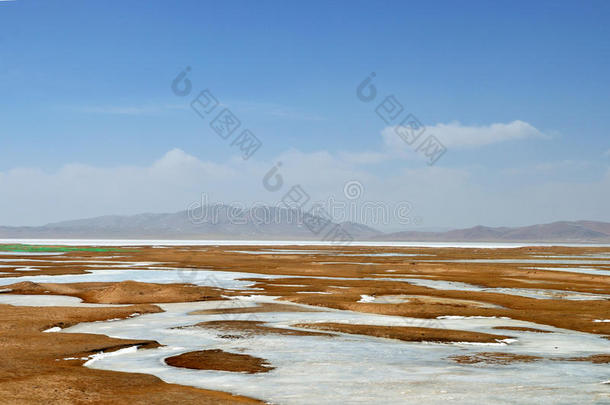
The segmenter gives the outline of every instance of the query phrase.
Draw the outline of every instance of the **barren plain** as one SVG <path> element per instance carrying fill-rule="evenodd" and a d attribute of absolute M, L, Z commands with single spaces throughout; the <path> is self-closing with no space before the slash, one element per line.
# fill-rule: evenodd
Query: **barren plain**
<path fill-rule="evenodd" d="M 610 402 L 610 247 L 538 246 L 515 248 L 482 248 L 367 246 L 213 246 L 11 246 L 0 246 L 0 353 L 0 402 L 5 403 L 212 403 L 402 403 L 481 402 L 492 395 L 495 403 Z"/>

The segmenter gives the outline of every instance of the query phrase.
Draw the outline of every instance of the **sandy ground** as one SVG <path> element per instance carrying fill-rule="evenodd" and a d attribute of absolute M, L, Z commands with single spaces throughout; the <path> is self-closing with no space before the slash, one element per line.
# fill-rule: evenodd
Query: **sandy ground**
<path fill-rule="evenodd" d="M 509 249 L 365 247 L 319 247 L 325 254 L 311 253 L 312 247 L 286 246 L 281 249 L 304 253 L 280 254 L 267 247 L 237 246 L 199 247 L 133 247 L 113 253 L 73 251 L 60 256 L 1 255 L 0 278 L 45 275 L 85 274 L 94 268 L 114 271 L 141 269 L 183 269 L 180 283 L 150 283 L 133 281 L 66 283 L 18 281 L 0 287 L 0 294 L 75 296 L 87 303 L 135 305 L 116 307 L 24 307 L 0 305 L 0 349 L 3 361 L 0 365 L 0 398 L 3 403 L 182 403 L 255 403 L 255 400 L 222 393 L 169 384 L 149 375 L 95 370 L 82 366 L 92 354 L 134 346 L 144 349 L 157 346 L 155 341 L 130 341 L 97 335 L 42 333 L 52 327 L 66 327 L 81 322 L 100 321 L 162 311 L 155 303 L 219 300 L 253 294 L 274 297 L 283 302 L 243 308 L 220 308 L 207 313 L 240 313 L 313 311 L 293 304 L 305 304 L 324 310 L 341 310 L 429 319 L 446 316 L 471 316 L 504 317 L 593 334 L 610 336 L 610 300 L 602 298 L 595 300 L 541 299 L 516 295 L 505 290 L 484 291 L 432 288 L 410 284 L 409 278 L 464 283 L 487 289 L 528 289 L 610 295 L 610 276 L 577 272 L 580 267 L 610 270 L 610 260 L 595 255 L 609 255 L 609 248 L 534 247 Z M 548 332 L 538 328 L 497 327 L 498 335 L 446 329 L 326 323 L 296 325 L 307 330 L 286 332 L 255 322 L 220 322 L 195 325 L 227 332 L 312 334 L 345 333 L 412 341 L 456 341 L 489 342 L 510 338 L 510 331 Z M 218 370 L 250 372 L 260 360 L 229 353 L 202 351 L 175 356 L 168 364 Z M 246 289 L 224 289 L 197 274 L 200 270 L 229 271 L 252 273 L 243 280 L 254 283 Z M 454 362 L 495 362 L 536 361 L 536 357 L 507 356 L 484 352 Z M 532 260 L 573 255 L 588 263 L 458 262 L 462 260 Z M 600 364 L 608 361 L 608 354 L 601 353 L 594 356 L 570 360 Z M 392 252 L 418 256 L 391 256 Z"/>

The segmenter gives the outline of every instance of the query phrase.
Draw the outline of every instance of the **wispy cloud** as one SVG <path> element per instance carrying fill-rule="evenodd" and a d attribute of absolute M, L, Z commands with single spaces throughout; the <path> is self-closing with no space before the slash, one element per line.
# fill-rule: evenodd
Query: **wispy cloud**
<path fill-rule="evenodd" d="M 149 115 L 174 110 L 184 110 L 188 108 L 188 105 L 170 104 L 148 104 L 144 105 L 100 105 L 78 106 L 71 106 L 67 108 L 78 112 L 96 114 L 121 115 Z"/>
<path fill-rule="evenodd" d="M 265 160 L 206 161 L 174 148 L 149 165 L 109 167 L 99 167 L 82 164 L 69 164 L 51 172 L 35 168 L 17 168 L 0 172 L 0 191 L 12 197 L 0 200 L 0 225 L 32 225 L 65 219 L 111 214 L 132 214 L 146 212 L 171 212 L 186 209 L 189 203 L 200 198 L 202 192 L 210 193 L 211 201 L 249 205 L 255 202 L 276 204 L 292 185 L 301 184 L 314 201 L 325 200 L 330 196 L 341 198 L 345 181 L 356 179 L 366 185 L 360 201 L 395 202 L 409 200 L 413 205 L 415 214 L 422 217 L 426 226 L 470 226 L 475 224 L 506 225 L 547 222 L 560 219 L 591 218 L 609 220 L 607 203 L 610 199 L 610 168 L 605 175 L 602 167 L 596 172 L 601 175 L 594 181 L 584 181 L 576 176 L 568 182 L 563 176 L 542 177 L 533 183 L 515 182 L 499 190 L 486 186 L 473 171 L 458 168 L 418 166 L 380 172 L 348 162 L 345 158 L 326 151 L 307 153 L 291 150 Z M 270 193 L 261 186 L 261 179 L 277 161 L 283 162 L 280 173 L 286 183 L 281 193 Z M 549 163 L 538 168 L 544 170 L 554 165 Z M 570 169 L 572 162 L 558 163 Z M 451 196 L 451 204 L 447 204 L 447 195 Z M 46 209 L 39 209 L 42 200 Z"/>
<path fill-rule="evenodd" d="M 434 134 L 447 148 L 469 148 L 478 147 L 513 140 L 517 140 L 529 138 L 549 138 L 549 136 L 527 122 L 516 120 L 508 123 L 494 123 L 489 125 L 473 126 L 462 125 L 460 122 L 452 122 L 447 124 L 441 123 L 427 127 L 425 134 Z M 386 143 L 391 146 L 396 146 L 400 145 L 398 136 L 395 132 L 395 127 L 387 127 L 383 130 L 382 134 Z"/>
<path fill-rule="evenodd" d="M 292 107 L 282 105 L 274 103 L 262 102 L 255 102 L 233 101 L 227 103 L 229 107 L 234 108 L 239 111 L 265 115 L 278 119 L 294 120 L 301 121 L 323 121 L 325 118 L 316 114 L 301 111 Z"/>

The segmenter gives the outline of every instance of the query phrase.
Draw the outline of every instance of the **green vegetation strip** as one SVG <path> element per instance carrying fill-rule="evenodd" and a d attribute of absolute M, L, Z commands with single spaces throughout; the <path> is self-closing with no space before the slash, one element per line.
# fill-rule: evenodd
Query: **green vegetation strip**
<path fill-rule="evenodd" d="M 0 245 L 0 254 L 3 252 L 75 252 L 73 251 L 80 252 L 133 252 L 136 250 L 127 250 L 120 248 L 109 248 L 87 247 L 79 247 L 57 246 L 23 245 L 20 244 L 16 245 Z"/>

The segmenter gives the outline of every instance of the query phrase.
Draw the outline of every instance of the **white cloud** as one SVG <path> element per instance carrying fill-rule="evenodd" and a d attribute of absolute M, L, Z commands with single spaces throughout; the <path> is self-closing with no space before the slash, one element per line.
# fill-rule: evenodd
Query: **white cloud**
<path fill-rule="evenodd" d="M 329 196 L 341 201 L 345 182 L 357 179 L 364 187 L 361 200 L 394 204 L 407 200 L 413 205 L 413 215 L 422 218 L 422 227 L 438 226 L 461 227 L 479 224 L 492 225 L 520 225 L 564 219 L 589 219 L 610 220 L 607 208 L 610 198 L 610 171 L 598 181 L 584 182 L 558 182 L 562 176 L 546 177 L 536 183 L 508 182 L 505 173 L 493 173 L 494 185 L 480 179 L 474 172 L 464 169 L 414 164 L 415 168 L 377 169 L 362 162 L 377 160 L 377 155 L 334 154 L 327 151 L 308 153 L 290 150 L 265 161 L 253 159 L 246 161 L 236 158 L 223 162 L 203 161 L 179 149 L 173 149 L 148 166 L 97 167 L 81 164 L 68 164 L 56 171 L 48 172 L 35 168 L 16 168 L 0 173 L 0 193 L 7 198 L 0 199 L 0 225 L 38 225 L 49 222 L 112 214 L 133 214 L 147 212 L 174 212 L 186 209 L 189 204 L 200 199 L 202 193 L 207 193 L 210 203 L 221 202 L 247 205 L 257 202 L 277 204 L 290 187 L 300 184 L 311 197 L 311 201 L 326 200 Z M 279 172 L 284 180 L 283 189 L 274 192 L 268 191 L 262 185 L 263 176 L 278 162 L 282 162 Z"/>
<path fill-rule="evenodd" d="M 29 224 L 39 224 L 60 220 L 111 214 L 134 214 L 140 212 L 170 212 L 182 210 L 203 191 L 215 194 L 218 189 L 218 199 L 236 198 L 235 194 L 229 193 L 231 183 L 244 188 L 244 193 L 249 193 L 248 184 L 237 184 L 242 174 L 230 165 L 202 161 L 178 149 L 174 149 L 149 166 L 96 167 L 83 164 L 68 164 L 53 172 L 48 172 L 35 168 L 16 168 L 0 173 L 0 192 L 11 197 L 0 200 L 0 224 L 6 225 Z"/>
<path fill-rule="evenodd" d="M 539 173 L 558 173 L 561 171 L 567 171 L 574 172 L 588 169 L 594 166 L 593 162 L 578 160 L 562 160 L 558 161 L 544 162 L 529 166 L 509 168 L 502 170 L 502 174 L 515 175 L 527 175 Z"/>
<path fill-rule="evenodd" d="M 387 153 L 377 152 L 339 152 L 338 156 L 343 160 L 349 163 L 358 164 L 372 164 L 381 162 L 388 159 Z"/>
<path fill-rule="evenodd" d="M 424 137 L 430 134 L 435 136 L 448 148 L 469 148 L 487 145 L 512 140 L 516 140 L 530 138 L 547 138 L 545 134 L 527 122 L 516 120 L 509 123 L 494 123 L 489 125 L 473 126 L 469 126 L 463 125 L 458 122 L 453 122 L 446 124 L 441 123 L 428 127 L 422 136 Z M 395 127 L 386 127 L 382 132 L 385 144 L 390 147 L 396 148 L 397 147 L 404 148 L 408 146 L 402 140 L 394 131 Z"/>

